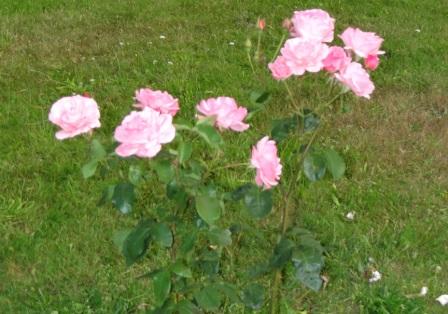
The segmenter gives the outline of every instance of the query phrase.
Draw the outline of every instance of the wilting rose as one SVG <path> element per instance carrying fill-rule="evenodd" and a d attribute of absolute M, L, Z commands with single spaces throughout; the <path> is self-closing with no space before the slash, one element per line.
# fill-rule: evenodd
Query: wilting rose
<path fill-rule="evenodd" d="M 323 62 L 324 66 L 324 69 L 330 72 L 333 72 L 340 71 L 346 67 L 351 61 L 351 57 L 347 55 L 347 54 L 344 49 L 340 47 L 334 46 L 335 47 L 330 47 L 329 52 L 327 56 L 324 60 Z"/>
<path fill-rule="evenodd" d="M 153 109 L 161 113 L 165 114 L 169 114 L 175 116 L 179 109 L 178 99 L 175 98 L 165 91 L 154 91 L 148 88 L 136 90 L 135 97 L 138 103 L 134 107 L 143 108 L 148 107 Z"/>
<path fill-rule="evenodd" d="M 370 79 L 370 77 L 366 70 L 362 66 L 362 65 L 356 62 L 352 62 L 344 69 L 340 72 L 335 74 L 335 77 L 350 89 L 358 96 L 368 98 L 369 100 L 371 94 L 375 88 L 373 83 Z"/>
<path fill-rule="evenodd" d="M 204 116 L 209 117 L 215 117 L 217 126 L 222 129 L 230 129 L 236 131 L 241 132 L 249 128 L 249 125 L 243 122 L 243 121 L 247 115 L 247 109 L 243 107 L 239 107 L 234 99 L 229 97 L 220 97 L 216 98 L 211 98 L 206 100 L 202 100 L 195 108 Z"/>
<path fill-rule="evenodd" d="M 329 49 L 327 45 L 317 41 L 300 38 L 287 39 L 284 46 L 281 50 L 281 54 L 285 59 L 286 64 L 293 74 L 298 75 L 303 75 L 305 71 L 312 72 L 319 72 L 323 67 L 323 60 L 327 57 Z"/>
<path fill-rule="evenodd" d="M 57 139 L 61 140 L 73 137 L 83 133 L 87 133 L 93 129 L 101 126 L 99 119 L 100 118 L 100 114 L 97 103 L 93 98 L 76 95 L 74 96 L 64 97 L 60 99 L 52 105 L 49 115 L 49 120 L 61 128 L 55 135 Z"/>
<path fill-rule="evenodd" d="M 282 166 L 280 163 L 280 159 L 277 154 L 277 149 L 275 141 L 271 140 L 266 136 L 259 141 L 252 149 L 251 164 L 256 170 L 256 176 L 255 180 L 257 185 L 263 186 L 267 189 L 277 185 L 282 171 Z"/>
<path fill-rule="evenodd" d="M 383 39 L 372 32 L 364 32 L 357 28 L 353 28 L 349 27 L 339 36 L 343 41 L 345 45 L 345 49 L 349 49 L 354 51 L 357 55 L 363 58 L 367 58 L 369 55 L 373 55 L 384 54 L 384 51 L 379 50 L 383 41 Z"/>
<path fill-rule="evenodd" d="M 376 55 L 369 55 L 364 61 L 364 66 L 368 69 L 373 71 L 376 70 L 379 65 L 380 61 L 379 57 Z"/>
<path fill-rule="evenodd" d="M 140 111 L 132 111 L 129 115 L 125 117 L 121 124 L 116 128 L 114 136 L 117 141 L 121 143 L 116 149 L 116 152 L 119 156 L 126 157 L 133 155 L 140 157 L 144 157 L 151 158 L 157 155 L 161 149 L 162 145 L 171 142 L 175 136 L 175 128 L 172 123 L 172 116 L 169 114 L 163 114 L 148 107 Z"/>
<path fill-rule="evenodd" d="M 293 25 L 292 30 L 292 36 L 322 42 L 329 42 L 333 41 L 334 33 L 334 23 L 335 21 L 327 12 L 320 9 L 310 9 L 312 10 L 295 11 L 293 16 L 291 20 Z"/>
<path fill-rule="evenodd" d="M 285 58 L 282 56 L 278 56 L 274 61 L 273 63 L 269 63 L 268 66 L 271 71 L 273 77 L 277 80 L 282 80 L 286 79 L 292 75 L 292 73 L 291 69 L 287 66 Z"/>

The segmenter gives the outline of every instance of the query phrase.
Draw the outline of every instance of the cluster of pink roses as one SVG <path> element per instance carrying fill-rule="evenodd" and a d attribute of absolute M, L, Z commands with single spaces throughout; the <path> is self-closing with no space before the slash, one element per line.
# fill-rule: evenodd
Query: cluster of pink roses
<path fill-rule="evenodd" d="M 148 88 L 136 90 L 135 99 L 137 103 L 133 106 L 142 110 L 140 111 L 133 111 L 125 117 L 119 126 L 115 129 L 114 138 L 119 144 L 115 151 L 120 157 L 128 157 L 134 155 L 140 157 L 152 158 L 160 152 L 162 145 L 170 142 L 175 138 L 176 130 L 173 124 L 173 118 L 179 110 L 179 101 L 168 93 L 161 91 L 154 91 Z M 77 95 L 63 98 L 54 103 L 50 111 L 49 120 L 61 128 L 55 135 L 60 140 L 73 137 L 83 133 L 91 132 L 93 128 L 100 127 L 100 114 L 97 103 L 91 97 Z M 219 97 L 200 101 L 196 108 L 200 114 L 198 118 L 212 117 L 220 130 L 229 129 L 239 132 L 249 129 L 249 125 L 243 122 L 247 115 L 247 109 L 239 106 L 233 98 L 227 97 Z M 251 163 L 257 169 L 256 182 L 259 186 L 263 186 L 267 189 L 277 184 L 280 177 L 281 169 L 280 161 L 277 155 L 277 149 L 274 141 L 270 141 L 265 136 L 253 149 Z"/>
<path fill-rule="evenodd" d="M 364 32 L 359 29 L 349 27 L 339 36 L 344 43 L 344 47 L 335 46 L 329 47 L 326 43 L 332 42 L 334 37 L 334 19 L 326 12 L 320 9 L 313 9 L 302 11 L 296 11 L 288 25 L 292 38 L 288 39 L 281 50 L 281 54 L 268 66 L 276 80 L 284 80 L 293 75 L 302 75 L 306 72 L 318 72 L 324 69 L 352 91 L 358 96 L 369 98 L 374 89 L 374 85 L 369 74 L 360 63 L 352 60 L 353 54 L 360 58 L 364 58 L 364 67 L 369 70 L 375 70 L 379 64 L 379 55 L 385 53 L 379 49 L 384 39 L 371 32 Z"/>

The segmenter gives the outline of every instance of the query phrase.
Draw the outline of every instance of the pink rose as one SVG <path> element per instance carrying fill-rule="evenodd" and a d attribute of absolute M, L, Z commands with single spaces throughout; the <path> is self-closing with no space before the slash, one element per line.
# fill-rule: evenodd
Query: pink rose
<path fill-rule="evenodd" d="M 351 61 L 351 57 L 348 56 L 344 49 L 340 47 L 334 46 L 335 47 L 330 47 L 328 56 L 324 59 L 323 63 L 324 65 L 324 69 L 328 71 L 329 72 L 333 72 L 340 71 L 346 67 Z"/>
<path fill-rule="evenodd" d="M 281 54 L 285 59 L 286 66 L 291 70 L 292 74 L 299 75 L 303 75 L 305 71 L 312 72 L 319 72 L 323 67 L 323 60 L 327 57 L 329 49 L 327 45 L 317 41 L 308 40 L 301 38 L 293 38 L 287 40 L 284 46 L 281 50 Z"/>
<path fill-rule="evenodd" d="M 256 170 L 256 176 L 255 181 L 258 186 L 263 186 L 267 189 L 277 185 L 282 171 L 282 166 L 280 163 L 280 159 L 277 154 L 277 149 L 275 141 L 271 140 L 266 136 L 259 141 L 252 149 L 251 164 Z"/>
<path fill-rule="evenodd" d="M 49 120 L 61 128 L 61 130 L 56 133 L 56 138 L 60 140 L 73 137 L 77 135 L 91 131 L 91 129 L 100 127 L 101 125 L 99 120 L 100 114 L 96 101 L 93 98 L 76 95 L 77 96 L 64 97 L 60 99 L 52 105 L 49 115 Z"/>
<path fill-rule="evenodd" d="M 277 80 L 282 80 L 286 79 L 292 75 L 290 68 L 286 65 L 286 61 L 284 57 L 282 56 L 278 56 L 273 63 L 269 63 L 268 66 L 272 73 L 272 76 Z"/>
<path fill-rule="evenodd" d="M 333 41 L 334 33 L 334 23 L 335 21 L 327 12 L 320 9 L 310 9 L 312 10 L 299 11 L 295 11 L 292 20 L 293 27 L 292 28 L 292 36 L 322 42 L 329 42 Z"/>
<path fill-rule="evenodd" d="M 354 92 L 357 96 L 364 97 L 369 99 L 371 94 L 375 88 L 373 83 L 370 79 L 370 77 L 366 70 L 362 66 L 362 65 L 356 62 L 352 62 L 344 69 L 340 73 L 336 73 L 335 77 Z"/>
<path fill-rule="evenodd" d="M 154 91 L 148 88 L 144 88 L 136 91 L 135 96 L 136 101 L 139 103 L 135 105 L 135 107 L 142 108 L 149 107 L 161 113 L 165 114 L 169 114 L 175 116 L 179 109 L 178 99 L 175 98 L 168 93 L 164 91 Z"/>
<path fill-rule="evenodd" d="M 364 64 L 367 69 L 374 71 L 379 65 L 379 61 L 380 63 L 379 57 L 376 55 L 370 55 L 364 60 Z"/>
<path fill-rule="evenodd" d="M 354 51 L 359 57 L 365 58 L 369 55 L 373 55 L 384 54 L 384 51 L 379 50 L 382 43 L 383 39 L 372 32 L 364 32 L 357 28 L 353 28 L 349 27 L 339 36 L 343 41 L 345 45 L 345 49 L 349 49 Z"/>
<path fill-rule="evenodd" d="M 259 30 L 264 30 L 265 26 L 266 26 L 266 22 L 265 19 L 258 19 L 257 24 L 257 28 L 261 29 Z"/>
<path fill-rule="evenodd" d="M 158 154 L 161 149 L 162 145 L 171 142 L 175 136 L 175 128 L 172 123 L 172 116 L 169 114 L 162 114 L 150 108 L 146 107 L 141 111 L 132 111 L 129 115 L 125 117 L 121 124 L 116 128 L 114 136 L 117 141 L 121 143 L 116 149 L 116 152 L 119 156 L 126 157 L 133 155 L 140 157 L 144 157 L 151 158 Z"/>
<path fill-rule="evenodd" d="M 206 100 L 202 100 L 195 108 L 202 114 L 207 117 L 211 116 L 216 118 L 216 123 L 219 128 L 226 129 L 230 129 L 236 131 L 241 132 L 249 128 L 248 124 L 243 123 L 243 121 L 247 115 L 247 109 L 243 107 L 239 107 L 234 99 L 229 97 L 220 97 L 216 98 L 211 98 Z"/>

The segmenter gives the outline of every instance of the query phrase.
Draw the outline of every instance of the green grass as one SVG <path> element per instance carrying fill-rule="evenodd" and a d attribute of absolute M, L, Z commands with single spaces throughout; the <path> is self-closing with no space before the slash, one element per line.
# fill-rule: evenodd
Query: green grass
<path fill-rule="evenodd" d="M 444 309 L 434 299 L 448 292 L 448 178 L 448 112 L 447 31 L 448 4 L 444 0 L 308 1 L 205 1 L 185 0 L 147 1 L 3 0 L 0 11 L 0 313 L 122 313 L 135 311 L 152 301 L 151 282 L 133 280 L 155 261 L 153 256 L 129 271 L 111 239 L 114 231 L 133 224 L 157 202 L 160 192 L 149 183 L 140 189 L 138 208 L 132 217 L 122 217 L 111 207 L 98 207 L 96 203 L 103 187 L 116 179 L 83 180 L 79 168 L 87 159 L 87 142 L 82 138 L 59 142 L 54 139 L 54 127 L 46 120 L 51 104 L 61 96 L 88 90 L 100 104 L 103 127 L 95 133 L 108 140 L 115 127 L 130 110 L 134 90 L 145 85 L 169 91 L 181 100 L 181 118 L 193 119 L 195 104 L 202 98 L 223 95 L 233 96 L 242 104 L 248 103 L 248 92 L 255 88 L 268 88 L 275 95 L 267 111 L 255 118 L 253 128 L 242 136 L 226 134 L 225 139 L 230 145 L 226 158 L 234 162 L 247 161 L 250 145 L 270 129 L 269 118 L 286 116 L 290 109 L 283 86 L 273 81 L 266 70 L 259 69 L 257 76 L 253 76 L 245 54 L 244 43 L 248 35 L 255 39 L 254 24 L 258 16 L 266 17 L 268 25 L 263 43 L 268 59 L 274 53 L 280 33 L 280 22 L 295 9 L 322 7 L 337 19 L 338 32 L 350 25 L 377 32 L 385 38 L 384 49 L 387 53 L 379 69 L 373 75 L 377 90 L 370 102 L 346 96 L 342 102 L 347 112 L 342 112 L 337 105 L 330 115 L 324 137 L 318 140 L 341 151 L 348 163 L 347 178 L 334 183 L 328 180 L 311 184 L 297 193 L 298 223 L 314 232 L 328 250 L 325 272 L 329 279 L 327 288 L 318 293 L 311 293 L 289 282 L 285 297 L 298 308 L 314 313 L 442 313 Z M 309 74 L 295 90 L 300 104 L 314 107 L 319 99 L 307 97 L 316 90 L 326 94 L 324 83 Z M 268 252 L 257 239 L 245 239 L 251 251 L 241 252 L 235 262 L 246 267 Z M 252 171 L 234 172 L 223 170 L 216 175 L 230 188 L 252 178 Z M 377 284 L 368 284 L 363 272 L 370 258 L 384 276 Z M 266 229 L 276 229 L 278 214 L 259 225 Z M 424 285 L 429 286 L 429 295 L 423 298 L 414 297 Z M 348 210 L 357 212 L 353 223 L 343 219 Z M 228 211 L 234 218 L 247 219 L 241 213 Z"/>

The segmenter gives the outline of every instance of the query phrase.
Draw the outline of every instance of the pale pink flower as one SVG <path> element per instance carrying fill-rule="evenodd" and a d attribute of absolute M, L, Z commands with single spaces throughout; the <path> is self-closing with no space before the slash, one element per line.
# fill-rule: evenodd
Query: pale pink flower
<path fill-rule="evenodd" d="M 328 71 L 334 73 L 332 72 L 340 71 L 346 67 L 351 61 L 351 57 L 347 55 L 347 54 L 343 48 L 335 46 L 331 47 L 330 46 L 329 52 L 327 56 L 324 60 L 323 62 L 324 66 L 324 69 Z"/>
<path fill-rule="evenodd" d="M 335 74 L 335 77 L 350 89 L 358 96 L 368 98 L 369 100 L 371 94 L 375 88 L 373 83 L 370 79 L 368 72 L 362 67 L 362 65 L 356 62 L 352 62 L 344 69 L 340 72 Z"/>
<path fill-rule="evenodd" d="M 257 24 L 257 28 L 261 29 L 259 30 L 264 30 L 265 26 L 266 26 L 266 22 L 265 19 L 258 19 Z"/>
<path fill-rule="evenodd" d="M 175 128 L 171 121 L 173 117 L 169 114 L 162 114 L 146 106 L 142 111 L 132 111 L 115 130 L 114 138 L 121 143 L 115 150 L 119 156 L 126 157 L 133 155 L 140 157 L 144 157 L 151 158 L 158 154 L 161 149 L 162 145 L 171 142 L 175 136 Z"/>
<path fill-rule="evenodd" d="M 144 89 L 137 90 L 135 94 L 135 98 L 138 103 L 134 107 L 143 108 L 148 107 L 153 109 L 163 114 L 169 114 L 175 116 L 179 109 L 179 105 L 178 100 L 165 91 L 154 91 L 148 88 L 142 88 Z"/>
<path fill-rule="evenodd" d="M 370 55 L 384 54 L 384 51 L 379 50 L 383 41 L 383 39 L 372 32 L 364 32 L 357 28 L 353 28 L 349 27 L 339 36 L 343 41 L 345 45 L 345 49 L 349 49 L 354 51 L 359 57 L 366 58 Z"/>
<path fill-rule="evenodd" d="M 329 42 L 333 41 L 334 33 L 334 23 L 335 21 L 327 12 L 320 9 L 310 9 L 312 10 L 295 11 L 291 21 L 293 25 L 291 34 L 292 36 L 322 42 Z"/>
<path fill-rule="evenodd" d="M 320 42 L 301 38 L 293 38 L 287 40 L 284 46 L 281 50 L 281 54 L 285 59 L 286 66 L 291 70 L 292 74 L 299 75 L 303 75 L 305 71 L 312 72 L 319 72 L 323 67 L 323 60 L 327 57 L 329 49 L 327 45 Z"/>
<path fill-rule="evenodd" d="M 269 136 L 264 136 L 252 149 L 251 164 L 256 170 L 256 176 L 255 181 L 258 186 L 264 186 L 265 189 L 269 189 L 272 187 L 277 185 L 282 171 L 282 166 L 280 163 L 280 159 L 277 154 L 277 149 L 275 140 L 269 140 Z"/>
<path fill-rule="evenodd" d="M 289 67 L 287 66 L 285 58 L 282 56 L 278 56 L 274 61 L 273 63 L 269 63 L 268 66 L 272 73 L 272 76 L 277 80 L 282 80 L 286 79 L 292 75 L 292 73 Z"/>
<path fill-rule="evenodd" d="M 249 128 L 249 125 L 243 122 L 243 121 L 247 115 L 247 109 L 244 107 L 239 107 L 234 99 L 229 97 L 219 97 L 215 98 L 210 98 L 206 100 L 202 100 L 195 108 L 204 116 L 209 117 L 215 117 L 217 126 L 222 129 L 230 129 L 239 132 L 241 132 Z"/>
<path fill-rule="evenodd" d="M 376 55 L 369 55 L 364 61 L 364 66 L 368 69 L 373 71 L 376 70 L 379 65 L 380 61 L 379 57 Z"/>
<path fill-rule="evenodd" d="M 93 129 L 101 126 L 99 119 L 100 118 L 100 114 L 97 103 L 93 98 L 76 95 L 74 96 L 64 97 L 60 99 L 52 105 L 49 115 L 49 120 L 61 128 L 55 135 L 57 139 L 61 140 L 73 137 L 83 133 L 87 133 Z"/>

